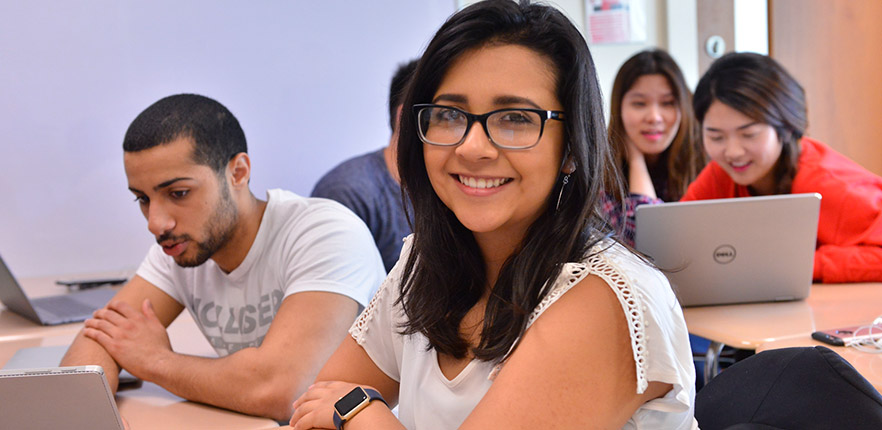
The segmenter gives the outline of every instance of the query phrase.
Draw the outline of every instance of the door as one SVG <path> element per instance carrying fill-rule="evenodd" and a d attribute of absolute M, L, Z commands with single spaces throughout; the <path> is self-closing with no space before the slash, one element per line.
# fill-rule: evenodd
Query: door
<path fill-rule="evenodd" d="M 882 1 L 874 0 L 833 1 L 829 0 L 769 0 L 769 33 L 770 55 L 781 63 L 806 89 L 809 125 L 807 135 L 826 143 L 878 175 L 882 175 L 882 144 L 879 139 L 882 120 L 882 28 Z"/>

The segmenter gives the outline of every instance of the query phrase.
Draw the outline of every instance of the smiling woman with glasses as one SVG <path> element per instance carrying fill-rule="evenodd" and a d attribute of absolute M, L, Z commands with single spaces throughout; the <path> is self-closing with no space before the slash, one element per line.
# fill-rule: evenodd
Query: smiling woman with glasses
<path fill-rule="evenodd" d="M 413 205 L 409 215 L 415 232 L 406 239 L 399 261 L 308 391 L 294 403 L 293 428 L 398 429 L 507 429 L 570 428 L 693 429 L 694 370 L 684 318 L 664 275 L 613 239 L 598 207 L 607 185 L 618 178 L 604 126 L 602 102 L 592 59 L 581 33 L 555 8 L 508 0 L 490 0 L 471 5 L 449 18 L 428 45 L 411 80 L 402 111 L 398 160 L 403 189 Z M 398 403 L 397 418 L 388 408 Z"/>

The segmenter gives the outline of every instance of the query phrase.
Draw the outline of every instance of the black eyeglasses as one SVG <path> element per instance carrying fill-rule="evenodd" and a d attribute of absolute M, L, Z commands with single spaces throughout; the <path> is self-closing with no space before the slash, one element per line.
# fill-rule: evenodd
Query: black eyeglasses
<path fill-rule="evenodd" d="M 413 108 L 421 140 L 428 144 L 442 146 L 455 146 L 462 143 L 474 123 L 479 121 L 492 144 L 500 148 L 517 150 L 531 148 L 538 143 L 544 130 L 544 124 L 549 119 L 564 121 L 564 112 L 537 109 L 517 108 L 499 109 L 479 115 L 473 114 L 454 107 L 431 104 L 415 104 Z"/>

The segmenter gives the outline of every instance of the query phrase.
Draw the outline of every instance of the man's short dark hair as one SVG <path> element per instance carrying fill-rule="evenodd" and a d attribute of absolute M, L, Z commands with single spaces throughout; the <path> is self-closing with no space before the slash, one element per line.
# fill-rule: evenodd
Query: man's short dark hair
<path fill-rule="evenodd" d="M 123 149 L 127 152 L 135 152 L 152 148 L 156 146 L 169 143 L 181 138 L 191 138 L 194 143 L 193 159 L 196 163 L 209 166 L 216 172 L 222 172 L 233 157 L 239 153 L 247 152 L 245 135 L 238 121 L 228 109 L 213 99 L 196 94 L 179 94 L 166 97 L 154 103 L 138 115 L 128 128 L 123 143 Z"/>
<path fill-rule="evenodd" d="M 391 81 L 389 93 L 389 114 L 390 128 L 394 134 L 396 126 L 398 120 L 397 115 L 397 109 L 402 104 L 407 85 L 419 59 L 414 59 L 406 63 L 399 65 Z"/>

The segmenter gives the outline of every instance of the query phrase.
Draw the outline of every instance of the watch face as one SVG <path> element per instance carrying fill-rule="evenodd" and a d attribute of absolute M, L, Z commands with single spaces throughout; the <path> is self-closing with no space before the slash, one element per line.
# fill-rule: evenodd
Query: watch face
<path fill-rule="evenodd" d="M 338 413 L 341 417 L 346 415 L 356 407 L 366 401 L 368 397 L 364 390 L 361 387 L 357 387 L 351 391 L 336 402 L 334 406 Z"/>

